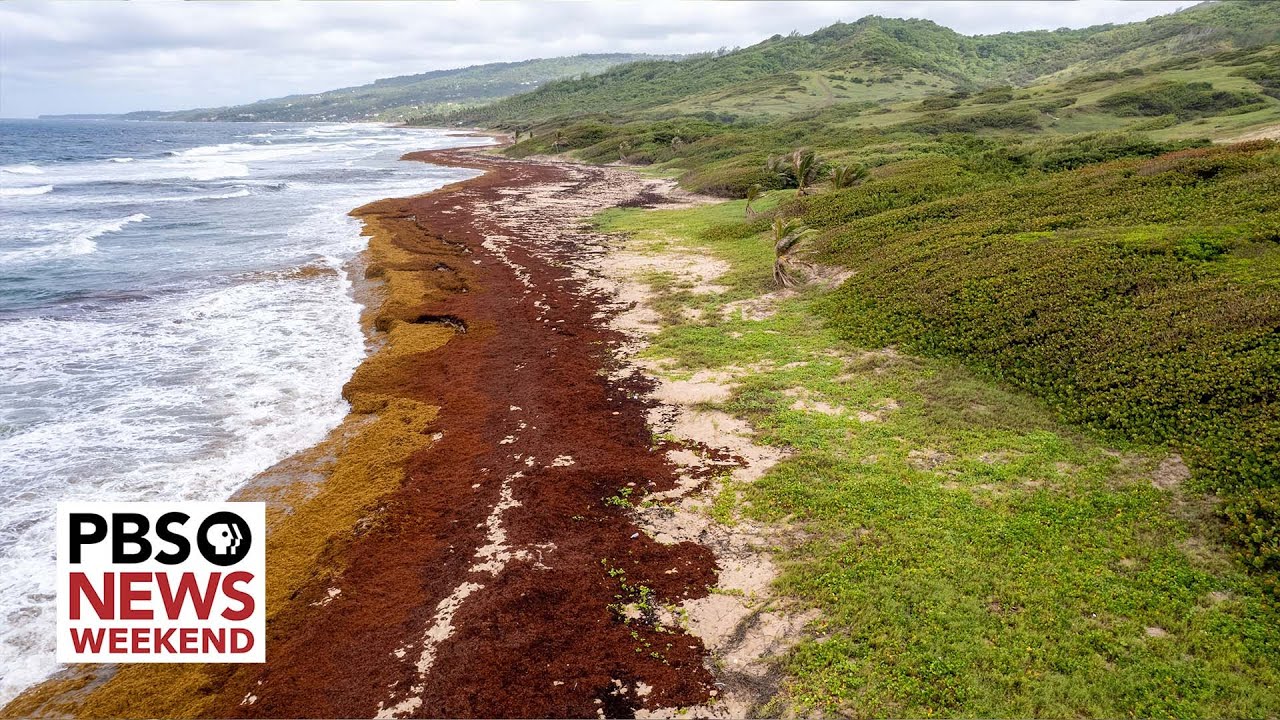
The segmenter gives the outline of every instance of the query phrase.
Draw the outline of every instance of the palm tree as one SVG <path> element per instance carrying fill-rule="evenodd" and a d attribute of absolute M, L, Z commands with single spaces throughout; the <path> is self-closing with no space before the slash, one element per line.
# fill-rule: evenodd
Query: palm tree
<path fill-rule="evenodd" d="M 865 166 L 859 164 L 847 165 L 838 166 L 832 169 L 830 176 L 831 184 L 834 189 L 843 189 L 851 187 L 864 181 L 867 177 L 869 173 Z"/>
<path fill-rule="evenodd" d="M 825 165 L 811 149 L 801 148 L 794 151 L 790 158 L 791 171 L 796 183 L 798 197 L 806 194 L 811 185 L 821 180 L 826 171 Z"/>
<path fill-rule="evenodd" d="M 775 246 L 775 261 L 773 270 L 774 280 L 778 287 L 784 288 L 793 287 L 796 283 L 789 270 L 792 253 L 796 247 L 812 230 L 806 227 L 797 219 L 785 219 L 779 217 L 774 219 L 772 227 L 772 233 Z"/>
<path fill-rule="evenodd" d="M 762 191 L 762 186 L 759 184 L 753 184 L 748 188 L 745 196 L 746 200 L 745 213 L 747 217 L 752 217 L 756 214 L 751 205 L 760 198 Z"/>
<path fill-rule="evenodd" d="M 767 158 L 765 167 L 767 172 L 777 177 L 782 183 L 784 188 L 790 186 L 794 181 L 792 174 L 792 170 L 785 156 L 779 156 L 771 155 Z"/>

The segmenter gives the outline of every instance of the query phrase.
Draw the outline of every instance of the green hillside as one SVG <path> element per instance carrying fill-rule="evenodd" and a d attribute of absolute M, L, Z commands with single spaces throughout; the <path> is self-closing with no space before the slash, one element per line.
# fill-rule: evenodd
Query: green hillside
<path fill-rule="evenodd" d="M 483 124 L 519 134 L 507 155 L 561 154 L 588 162 L 623 164 L 727 201 L 695 210 L 625 210 L 600 218 L 603 227 L 720 258 L 736 269 L 723 296 L 696 295 L 662 279 L 665 327 L 654 345 L 683 373 L 754 368 L 721 409 L 752 420 L 760 441 L 784 446 L 793 454 L 759 482 L 715 500 L 808 540 L 784 553 L 783 597 L 819 611 L 818 634 L 785 658 L 789 697 L 803 709 L 855 716 L 1275 716 L 1280 651 L 1280 251 L 1280 144 L 1280 66 L 1280 2 L 1218 2 L 1128 25 L 967 37 L 925 21 L 868 18 L 717 55 L 630 64 L 465 111 L 424 116 L 418 122 Z M 775 218 L 810 229 L 801 246 L 812 260 L 850 273 L 835 291 L 803 290 L 766 321 L 724 316 L 721 307 L 770 293 Z M 890 398 L 905 410 L 879 425 L 807 415 L 794 409 L 796 387 L 833 407 Z M 879 358 L 868 366 L 832 361 L 841 357 Z"/>
<path fill-rule="evenodd" d="M 928 21 L 866 17 L 851 23 L 840 23 L 808 35 L 775 36 L 756 45 L 726 53 L 693 57 L 677 61 L 651 61 L 618 67 L 587 79 L 552 82 L 536 91 L 478 108 L 452 113 L 426 113 L 423 122 L 477 122 L 508 126 L 573 117 L 585 107 L 598 114 L 649 117 L 688 113 L 715 114 L 719 120 L 755 119 L 867 102 L 881 104 L 952 91 L 971 91 L 996 85 L 1024 86 L 1036 80 L 1064 79 L 1102 70 L 1123 70 L 1173 59 L 1183 60 L 1274 41 L 1280 31 L 1280 14 L 1271 2 L 1209 4 L 1132 25 L 965 36 Z"/>
<path fill-rule="evenodd" d="M 381 79 L 370 84 L 318 93 L 264 100 L 239 106 L 171 112 L 146 111 L 124 115 L 126 119 L 205 121 L 397 121 L 428 112 L 455 110 L 489 102 L 536 88 L 549 81 L 598 73 L 619 64 L 651 59 L 654 55 L 614 54 L 593 54 L 505 63 L 495 63 Z"/>
<path fill-rule="evenodd" d="M 1268 142 L 1161 153 L 1166 147 L 1079 144 L 1037 150 L 1033 169 L 997 172 L 980 153 L 922 157 L 881 165 L 859 186 L 835 190 L 828 180 L 801 198 L 790 188 L 763 193 L 750 214 L 741 199 L 686 209 L 612 209 L 596 219 L 601 228 L 626 234 L 626 251 L 711 258 L 729 267 L 712 289 L 671 271 L 649 278 L 664 324 L 643 357 L 668 379 L 732 376 L 730 397 L 709 407 L 750 420 L 756 442 L 786 449 L 787 457 L 756 481 L 731 482 L 701 499 L 714 518 L 776 533 L 777 593 L 757 606 L 810 611 L 809 633 L 778 661 L 784 690 L 759 716 L 916 717 L 1272 717 L 1280 712 L 1280 606 L 1276 601 L 1278 500 L 1276 391 L 1280 386 L 1280 147 Z M 847 280 L 834 292 L 815 282 L 780 291 L 773 280 L 775 217 L 798 219 L 813 230 L 797 258 L 846 269 Z M 1130 156 L 1096 164 L 1109 151 Z"/>

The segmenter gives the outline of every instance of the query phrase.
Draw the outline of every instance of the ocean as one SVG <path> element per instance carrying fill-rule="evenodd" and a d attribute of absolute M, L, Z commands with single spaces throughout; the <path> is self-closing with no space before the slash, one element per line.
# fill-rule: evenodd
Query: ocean
<path fill-rule="evenodd" d="M 2 120 L 0 124 L 0 705 L 54 671 L 54 510 L 57 500 L 222 500 L 258 472 L 322 439 L 347 413 L 339 390 L 366 352 L 346 265 L 364 246 L 358 222 L 345 213 L 371 200 L 422 193 L 475 173 L 397 159 L 406 151 L 486 143 L 443 131 L 364 124 L 192 123 Z"/>

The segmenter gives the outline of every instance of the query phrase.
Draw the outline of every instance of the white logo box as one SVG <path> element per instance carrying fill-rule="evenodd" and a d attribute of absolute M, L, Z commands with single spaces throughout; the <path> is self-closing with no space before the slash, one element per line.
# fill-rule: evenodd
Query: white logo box
<path fill-rule="evenodd" d="M 255 502 L 64 502 L 57 505 L 57 661 L 64 663 L 184 663 L 188 662 L 265 663 L 265 503 Z M 118 537 L 112 521 L 121 514 L 143 515 L 149 527 L 144 538 L 152 547 L 144 561 L 115 563 L 111 551 Z M 72 517 L 78 514 L 95 515 L 106 520 L 107 532 L 102 542 L 81 542 L 79 563 L 72 563 Z M 157 523 L 170 512 L 189 516 L 184 524 L 168 523 L 167 529 L 185 539 L 190 546 L 185 558 L 175 563 L 180 545 L 161 536 Z M 211 563 L 199 547 L 200 526 L 208 520 L 205 551 L 222 564 Z M 234 513 L 244 524 L 214 522 L 227 517 L 209 518 L 216 513 Z M 144 549 L 136 542 L 120 545 L 128 553 Z M 92 536 L 93 523 L 79 522 L 83 534 Z M 201 597 L 207 601 L 207 617 L 200 618 Z M 71 618 L 77 598 L 80 618 Z M 121 530 L 136 530 L 135 523 L 125 523 Z M 127 608 L 140 617 L 123 617 Z M 166 553 L 169 565 L 156 557 Z"/>

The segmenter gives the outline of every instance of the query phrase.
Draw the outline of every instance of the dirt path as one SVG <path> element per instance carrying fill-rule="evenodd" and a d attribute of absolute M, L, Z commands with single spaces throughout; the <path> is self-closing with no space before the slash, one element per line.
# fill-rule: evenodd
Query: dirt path
<path fill-rule="evenodd" d="M 813 76 L 823 94 L 824 99 L 823 106 L 828 107 L 835 103 L 835 98 L 832 87 L 824 75 L 818 73 Z"/>
<path fill-rule="evenodd" d="M 676 475 L 646 427 L 646 403 L 634 398 L 643 388 L 608 380 L 613 346 L 624 339 L 606 328 L 597 306 L 574 272 L 574 258 L 593 249 L 570 229 L 584 216 L 639 196 L 646 186 L 629 174 L 602 168 L 506 161 L 463 152 L 419 153 L 411 159 L 484 168 L 489 173 L 454 189 L 414 199 L 376 202 L 357 213 L 388 228 L 409 263 L 421 251 L 452 256 L 436 265 L 450 290 L 399 311 L 405 321 L 448 324 L 457 334 L 443 347 L 414 357 L 409 396 L 442 408 L 433 429 L 442 436 L 410 461 L 403 488 L 386 498 L 373 529 L 351 544 L 333 600 L 318 607 L 286 637 L 273 638 L 267 665 L 256 675 L 240 674 L 223 690 L 220 714 L 246 716 L 626 716 L 641 708 L 704 703 L 712 687 L 701 642 L 677 630 L 622 623 L 612 605 L 633 601 L 643 585 L 660 604 L 705 595 L 716 573 L 710 551 L 693 543 L 659 544 L 637 529 L 622 506 L 606 498 L 673 487 Z"/>

